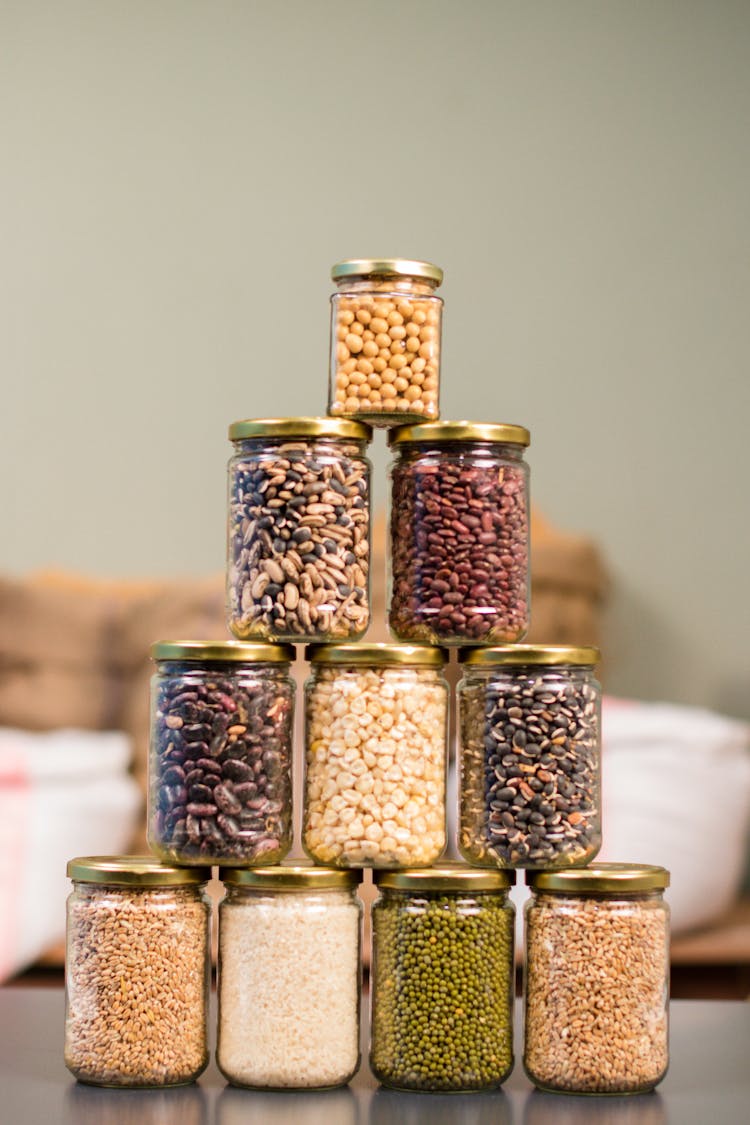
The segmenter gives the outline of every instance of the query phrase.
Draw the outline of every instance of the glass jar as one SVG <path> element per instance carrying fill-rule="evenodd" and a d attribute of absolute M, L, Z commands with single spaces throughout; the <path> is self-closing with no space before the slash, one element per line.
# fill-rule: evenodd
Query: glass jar
<path fill-rule="evenodd" d="M 207 1066 L 207 1011 L 210 976 L 210 904 L 204 890 L 211 869 L 169 867 L 148 856 L 81 857 L 70 861 L 66 870 L 74 885 L 67 902 L 65 1064 L 79 1081 L 104 1086 L 161 1087 L 191 1083 Z"/>
<path fill-rule="evenodd" d="M 338 866 L 400 867 L 430 865 L 442 854 L 445 846 L 448 686 L 441 673 L 448 654 L 438 648 L 390 644 L 310 646 L 305 654 L 312 663 L 312 673 L 305 686 L 305 791 L 303 821 L 303 847 L 313 861 Z"/>
<path fill-rule="evenodd" d="M 370 497 L 371 465 L 364 452 L 373 432 L 368 426 L 346 419 L 288 418 L 235 422 L 228 431 L 237 451 L 229 463 L 227 609 L 229 631 L 240 639 L 300 642 L 359 638 L 369 625 Z"/>
<path fill-rule="evenodd" d="M 290 850 L 292 833 L 292 735 L 295 686 L 289 671 L 294 654 L 293 646 L 228 642 L 157 642 L 150 650 L 158 669 L 152 679 L 148 835 L 149 846 L 166 862 L 249 865 L 279 861 Z"/>
<path fill-rule="evenodd" d="M 388 436 L 395 455 L 391 468 L 389 623 L 392 634 L 400 640 L 451 645 L 515 642 L 524 636 L 529 626 L 529 515 L 528 468 L 522 454 L 530 439 L 528 431 L 519 426 L 448 422 L 400 427 Z"/>
<path fill-rule="evenodd" d="M 513 1066 L 514 908 L 507 895 L 515 874 L 450 865 L 433 869 L 374 873 L 381 896 L 374 905 L 372 915 L 373 942 L 371 1040 L 370 1064 L 374 1075 L 383 1085 L 407 1090 L 450 1091 L 480 1090 L 500 1086 Z"/>
<path fill-rule="evenodd" d="M 599 650 L 585 647 L 519 645 L 458 650 L 465 674 L 458 687 L 459 733 L 459 850 L 470 864 L 504 867 L 545 869 L 586 864 L 597 855 L 601 845 L 601 688 L 594 674 Z"/>
<path fill-rule="evenodd" d="M 525 1028 L 524 1066 L 529 1079 L 544 1090 L 577 1093 L 632 1093 L 649 1091 L 663 1079 L 668 1066 L 669 908 L 662 897 L 670 876 L 664 868 L 646 865 L 602 864 L 590 868 L 530 874 L 527 879 L 533 893 L 525 908 L 525 971 L 524 1004 Z"/>
<path fill-rule="evenodd" d="M 360 963 L 361 904 L 357 897 L 359 873 L 316 867 L 292 866 L 249 870 L 221 870 L 227 893 L 219 908 L 219 1018 L 217 1063 L 223 1075 L 233 1084 L 256 1088 L 326 1088 L 345 1084 L 356 1074 L 360 1059 Z"/>
<path fill-rule="evenodd" d="M 363 259 L 342 261 L 331 269 L 338 291 L 332 295 L 330 385 L 328 413 L 332 415 L 364 419 L 372 425 L 382 427 L 411 421 L 432 420 L 439 418 L 439 393 L 442 299 L 434 294 L 443 279 L 443 270 L 427 262 L 398 259 Z"/>

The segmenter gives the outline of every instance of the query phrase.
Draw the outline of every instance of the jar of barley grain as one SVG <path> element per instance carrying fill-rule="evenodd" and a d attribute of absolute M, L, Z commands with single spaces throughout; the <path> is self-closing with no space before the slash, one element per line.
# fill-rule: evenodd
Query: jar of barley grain
<path fill-rule="evenodd" d="M 525 908 L 524 1066 L 528 1076 L 540 1089 L 583 1094 L 624 1094 L 650 1091 L 665 1077 L 668 1061 L 669 909 L 662 896 L 670 877 L 664 867 L 605 863 L 585 868 L 529 873 L 527 879 L 533 893 Z"/>
<path fill-rule="evenodd" d="M 70 861 L 67 870 L 74 886 L 67 905 L 65 1064 L 78 1080 L 100 1086 L 159 1087 L 180 1085 L 194 1081 L 207 1065 L 207 1012 L 210 975 L 210 904 L 204 890 L 211 868 L 174 868 L 148 856 L 81 857 Z"/>

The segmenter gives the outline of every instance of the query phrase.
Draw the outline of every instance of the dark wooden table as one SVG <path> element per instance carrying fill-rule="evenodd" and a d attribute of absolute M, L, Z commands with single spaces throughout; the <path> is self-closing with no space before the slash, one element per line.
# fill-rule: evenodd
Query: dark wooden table
<path fill-rule="evenodd" d="M 671 1066 L 666 1078 L 655 1094 L 626 1097 L 576 1097 L 535 1092 L 523 1073 L 517 1044 L 515 1069 L 502 1091 L 485 1094 L 453 1095 L 406 1094 L 379 1089 L 365 1062 L 349 1088 L 325 1093 L 261 1093 L 228 1088 L 213 1062 L 195 1086 L 162 1091 L 105 1090 L 76 1083 L 62 1063 L 64 996 L 62 988 L 0 988 L 0 1124 L 9 1125 L 288 1125 L 477 1125 L 694 1125 L 742 1125 L 750 1119 L 750 1003 L 723 1001 L 675 1001 L 671 1009 Z"/>

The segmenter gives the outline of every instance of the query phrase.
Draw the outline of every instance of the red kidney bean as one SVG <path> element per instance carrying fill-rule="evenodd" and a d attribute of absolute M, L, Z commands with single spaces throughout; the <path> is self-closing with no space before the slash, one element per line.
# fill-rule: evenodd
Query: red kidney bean
<path fill-rule="evenodd" d="M 481 459 L 454 455 L 436 464 L 422 464 L 418 459 L 398 462 L 393 467 L 391 522 L 392 586 L 389 619 L 391 630 L 400 641 L 418 640 L 442 644 L 512 642 L 522 639 L 528 628 L 528 581 L 529 529 L 526 472 L 523 464 L 489 463 L 486 455 Z"/>

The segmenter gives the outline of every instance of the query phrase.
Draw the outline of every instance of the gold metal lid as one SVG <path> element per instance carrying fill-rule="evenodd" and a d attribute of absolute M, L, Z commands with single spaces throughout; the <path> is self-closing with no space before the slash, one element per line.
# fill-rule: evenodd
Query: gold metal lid
<path fill-rule="evenodd" d="M 337 281 L 347 278 L 364 277 L 372 276 L 377 277 L 410 277 L 423 278 L 434 282 L 439 286 L 443 280 L 443 270 L 434 264 L 419 260 L 393 258 L 389 259 L 352 259 L 339 261 L 331 269 L 332 280 Z"/>
<path fill-rule="evenodd" d="M 287 418 L 247 419 L 234 422 L 229 427 L 229 439 L 233 441 L 261 437 L 294 439 L 299 438 L 314 438 L 349 439 L 371 442 L 373 434 L 372 428 L 367 424 L 347 418 L 313 417 L 285 417 Z"/>
<path fill-rule="evenodd" d="M 98 884 L 137 886 L 141 887 L 191 885 L 206 883 L 211 877 L 211 867 L 178 867 L 163 863 L 150 855 L 81 856 L 70 860 L 67 865 L 67 876 L 75 881 Z"/>
<path fill-rule="evenodd" d="M 448 863 L 433 867 L 392 870 L 377 869 L 373 871 L 373 882 L 379 887 L 398 890 L 467 892 L 485 890 L 506 890 L 516 882 L 516 871 L 511 869 L 485 869 L 459 864 Z"/>
<path fill-rule="evenodd" d="M 478 647 L 471 646 L 461 647 L 458 651 L 459 663 L 481 667 L 538 665 L 545 666 L 570 665 L 593 666 L 600 662 L 601 656 L 599 648 L 585 646 L 539 645 L 515 644 L 517 645 Z"/>
<path fill-rule="evenodd" d="M 305 650 L 305 658 L 314 664 L 384 666 L 420 666 L 440 668 L 448 661 L 448 651 L 440 646 L 417 645 L 394 643 L 345 643 L 343 644 L 309 644 Z"/>
<path fill-rule="evenodd" d="M 220 641 L 165 640 L 153 643 L 150 649 L 150 657 L 155 661 L 168 661 L 226 663 L 271 663 L 290 662 L 295 659 L 295 650 L 291 644 L 249 643 L 233 641 Z"/>
<path fill-rule="evenodd" d="M 429 443 L 439 444 L 463 441 L 515 444 L 527 447 L 530 443 L 530 431 L 524 427 L 514 424 L 490 423 L 477 423 L 466 421 L 442 421 L 401 426 L 390 430 L 388 434 L 388 443 L 390 447 L 406 444 Z"/>
<path fill-rule="evenodd" d="M 643 891 L 662 890 L 670 885 L 670 873 L 664 867 L 644 864 L 601 863 L 584 867 L 553 871 L 528 871 L 526 875 L 527 884 L 536 890 L 575 895 L 581 893 L 608 893 L 612 892 L 633 893 Z"/>
<path fill-rule="evenodd" d="M 346 890 L 357 887 L 361 880 L 362 874 L 359 869 L 343 869 L 309 865 L 281 865 L 277 866 L 250 868 L 220 868 L 219 877 L 225 884 L 251 887 L 259 889 L 286 890 L 329 888 Z"/>

